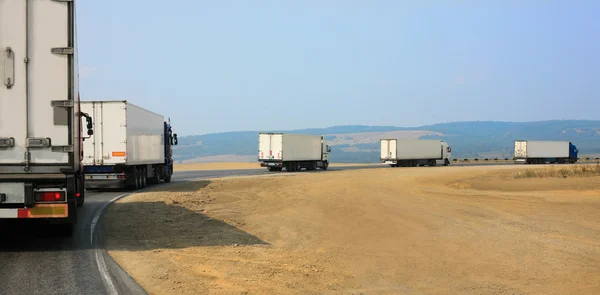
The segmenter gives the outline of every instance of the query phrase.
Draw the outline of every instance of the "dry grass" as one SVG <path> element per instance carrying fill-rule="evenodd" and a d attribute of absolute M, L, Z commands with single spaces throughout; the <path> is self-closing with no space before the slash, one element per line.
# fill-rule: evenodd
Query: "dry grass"
<path fill-rule="evenodd" d="M 514 174 L 514 177 L 518 179 L 523 178 L 557 178 L 580 177 L 589 177 L 600 176 L 600 164 L 588 164 L 586 165 L 555 166 L 542 169 L 528 169 L 523 171 L 519 171 Z"/>
<path fill-rule="evenodd" d="M 151 294 L 600 294 L 600 179 L 580 178 L 508 179 L 518 169 L 531 169 L 531 166 L 482 166 L 400 169 L 372 169 L 291 174 L 287 177 L 240 178 L 171 183 L 121 200 L 111 205 L 102 223 L 109 254 Z M 553 183 L 561 183 L 560 191 L 548 187 Z"/>

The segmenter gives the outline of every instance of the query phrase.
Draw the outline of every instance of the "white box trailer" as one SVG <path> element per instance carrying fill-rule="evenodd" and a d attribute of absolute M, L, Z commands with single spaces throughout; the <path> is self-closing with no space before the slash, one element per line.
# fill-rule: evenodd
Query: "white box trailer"
<path fill-rule="evenodd" d="M 539 141 L 515 140 L 514 145 L 514 158 L 517 163 L 521 162 L 529 164 L 561 163 L 573 163 L 577 162 L 578 155 L 578 151 L 575 145 L 568 141 Z"/>
<path fill-rule="evenodd" d="M 77 206 L 83 205 L 85 196 L 83 171 L 81 165 L 82 118 L 86 118 L 88 127 L 91 127 L 90 118 L 79 111 L 78 67 L 74 1 L 0 1 L 0 103 L 0 219 L 36 219 L 60 224 L 64 234 L 70 235 L 77 221 Z"/>
<path fill-rule="evenodd" d="M 393 167 L 422 166 L 426 165 L 433 166 L 438 164 L 442 164 L 446 166 L 450 164 L 451 156 L 451 149 L 446 142 L 439 140 L 400 139 L 380 139 L 381 151 L 380 157 L 381 163 L 389 165 Z"/>
<path fill-rule="evenodd" d="M 164 117 L 126 101 L 81 101 L 81 109 L 93 116 L 95 133 L 90 139 L 84 142 L 84 154 L 83 163 L 86 173 L 86 188 L 138 188 L 146 186 L 148 182 L 157 183 L 162 179 L 169 183 L 172 172 L 165 165 L 165 159 L 170 157 L 169 144 L 173 141 L 166 137 L 171 137 L 167 132 L 168 124 L 164 122 Z"/>
<path fill-rule="evenodd" d="M 298 171 L 304 168 L 308 170 L 315 170 L 319 168 L 326 170 L 329 164 L 329 154 L 331 150 L 323 136 L 319 135 L 294 134 L 290 133 L 267 133 L 263 132 L 259 134 L 258 143 L 259 146 L 258 157 L 261 167 L 267 167 L 269 171 L 280 171 L 284 168 L 288 171 Z"/>

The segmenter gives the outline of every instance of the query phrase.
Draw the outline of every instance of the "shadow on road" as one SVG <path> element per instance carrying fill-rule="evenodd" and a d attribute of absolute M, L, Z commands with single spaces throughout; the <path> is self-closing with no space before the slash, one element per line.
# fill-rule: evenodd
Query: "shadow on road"
<path fill-rule="evenodd" d="M 69 251 L 85 247 L 83 243 L 79 244 L 75 238 L 61 236 L 60 231 L 53 225 L 32 220 L 24 221 L 16 221 L 10 220 L 0 222 L 0 252 L 23 252 L 56 251 Z"/>
<path fill-rule="evenodd" d="M 104 244 L 108 250 L 118 250 L 131 251 L 165 249 L 178 249 L 192 247 L 226 246 L 247 245 L 267 245 L 269 244 L 257 237 L 238 228 L 244 225 L 234 220 L 221 220 L 209 217 L 201 212 L 204 205 L 211 202 L 210 197 L 189 197 L 183 196 L 175 201 L 171 200 L 165 201 L 131 202 L 116 203 L 111 206 L 104 216 L 102 222 L 102 235 Z M 183 186 L 177 186 L 182 192 L 187 192 L 190 185 L 199 185 L 190 183 Z M 194 211 L 187 208 L 182 204 L 194 208 Z M 205 186 L 209 183 L 203 182 Z"/>

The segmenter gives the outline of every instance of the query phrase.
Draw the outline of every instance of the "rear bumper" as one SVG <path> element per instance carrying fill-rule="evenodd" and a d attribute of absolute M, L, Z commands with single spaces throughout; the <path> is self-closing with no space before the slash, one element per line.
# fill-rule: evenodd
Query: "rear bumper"
<path fill-rule="evenodd" d="M 64 203 L 65 204 L 37 204 L 30 208 L 0 209 L 0 219 L 65 219 L 65 220 L 69 218 L 69 211 L 68 204 Z"/>
<path fill-rule="evenodd" d="M 283 163 L 281 162 L 265 162 L 261 161 L 260 164 L 261 167 L 283 167 Z"/>

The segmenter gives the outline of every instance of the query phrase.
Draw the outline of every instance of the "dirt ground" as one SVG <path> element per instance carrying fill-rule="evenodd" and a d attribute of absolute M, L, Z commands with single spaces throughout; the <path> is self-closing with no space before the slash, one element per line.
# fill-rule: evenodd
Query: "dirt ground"
<path fill-rule="evenodd" d="M 600 294 L 600 179 L 593 178 L 514 179 L 515 166 L 488 166 L 484 167 L 439 167 L 372 169 L 298 174 L 286 176 L 215 180 L 156 187 L 156 191 L 135 195 L 113 204 L 104 219 L 103 227 L 109 253 L 151 294 Z"/>
<path fill-rule="evenodd" d="M 193 171 L 216 170 L 235 170 L 258 169 L 265 169 L 267 168 L 262 168 L 258 162 L 207 162 L 205 163 L 194 163 L 178 164 L 174 164 L 174 171 Z M 355 164 L 345 163 L 331 163 L 329 167 L 338 167 L 359 166 L 374 165 L 378 165 L 378 163 L 368 164 L 363 164 L 359 163 Z"/>

